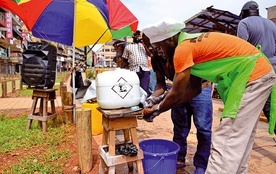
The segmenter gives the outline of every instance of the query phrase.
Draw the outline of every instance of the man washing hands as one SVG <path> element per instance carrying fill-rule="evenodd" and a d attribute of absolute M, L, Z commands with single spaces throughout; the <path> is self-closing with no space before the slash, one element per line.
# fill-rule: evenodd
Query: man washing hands
<path fill-rule="evenodd" d="M 186 27 L 183 22 L 168 18 L 144 28 L 143 33 L 149 38 L 153 48 L 162 50 L 164 59 L 173 58 L 173 64 L 175 71 L 173 79 L 173 86 L 162 101 L 144 109 L 144 118 L 151 120 L 162 112 L 164 112 L 182 103 L 190 100 L 201 92 L 201 78 L 217 84 L 217 88 L 224 104 L 224 110 L 221 116 L 220 123 L 212 135 L 212 146 L 210 156 L 208 160 L 208 165 L 204 167 L 196 166 L 195 174 L 204 173 L 208 174 L 219 173 L 248 173 L 248 158 L 253 145 L 260 114 L 268 97 L 272 94 L 271 98 L 276 98 L 275 73 L 270 63 L 262 52 L 247 42 L 237 37 L 226 34 L 214 32 L 207 32 L 191 34 L 183 32 L 178 29 Z M 276 123 L 276 114 L 275 110 L 270 110 L 269 133 L 273 135 Z M 271 108 L 275 108 L 276 102 L 271 102 Z M 155 95 L 159 96 L 162 92 Z"/>
<path fill-rule="evenodd" d="M 166 91 L 162 94 L 160 96 L 154 97 L 156 96 L 151 96 L 147 98 L 144 104 L 144 114 L 143 119 L 148 122 L 152 122 L 155 117 L 159 115 L 159 114 L 168 110 L 176 104 L 173 102 L 169 102 L 172 101 L 177 100 L 178 102 L 176 103 L 182 103 L 190 100 L 201 92 L 201 78 L 195 77 L 197 76 L 190 75 L 190 77 L 188 82 L 185 82 L 188 84 L 185 91 L 184 96 L 180 96 L 176 93 L 175 95 L 173 89 L 173 88 L 177 88 L 180 86 L 173 85 L 172 89 L 170 91 Z M 189 85 L 192 83 L 190 81 L 193 81 L 193 85 Z M 165 101 L 167 102 L 165 104 L 164 100 Z"/>
<path fill-rule="evenodd" d="M 145 103 L 144 104 L 144 115 L 143 119 L 148 122 L 153 122 L 153 119 L 161 113 L 159 110 L 160 104 L 161 102 L 168 93 L 168 91 L 167 91 L 161 95 L 157 97 L 156 97 L 152 95 L 146 99 Z"/>

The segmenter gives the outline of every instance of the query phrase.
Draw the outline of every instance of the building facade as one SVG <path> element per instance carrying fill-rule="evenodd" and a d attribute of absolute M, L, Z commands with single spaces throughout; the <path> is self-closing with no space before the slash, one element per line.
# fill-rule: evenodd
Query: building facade
<path fill-rule="evenodd" d="M 20 72 L 20 68 L 22 64 L 23 60 L 22 54 L 24 50 L 24 46 L 29 42 L 44 42 L 54 44 L 57 48 L 57 71 L 68 71 L 72 66 L 73 51 L 72 47 L 57 43 L 54 43 L 46 40 L 40 39 L 33 37 L 30 31 L 28 31 L 22 20 L 20 18 L 9 11 L 2 8 L 0 8 L 0 77 L 4 76 L 8 74 L 15 74 Z M 77 63 L 85 64 L 85 55 L 84 48 L 75 48 L 75 59 Z"/>

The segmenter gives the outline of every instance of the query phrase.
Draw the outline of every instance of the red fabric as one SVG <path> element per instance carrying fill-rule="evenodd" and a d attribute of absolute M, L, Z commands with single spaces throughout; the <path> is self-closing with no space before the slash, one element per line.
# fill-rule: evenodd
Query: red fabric
<path fill-rule="evenodd" d="M 53 0 L 32 0 L 28 2 L 24 3 L 20 5 L 15 2 L 11 0 L 0 0 L 0 7 L 4 8 L 18 15 L 23 21 L 28 29 L 31 30 L 42 12 L 52 1 Z M 32 16 L 28 15 L 31 14 L 32 14 Z"/>
<path fill-rule="evenodd" d="M 131 29 L 135 32 L 138 26 L 138 20 L 132 13 L 121 1 L 117 0 L 107 0 L 107 4 L 109 12 L 109 22 L 110 28 L 114 30 L 118 30 L 126 26 L 128 26 L 131 21 L 136 21 L 130 25 Z"/>

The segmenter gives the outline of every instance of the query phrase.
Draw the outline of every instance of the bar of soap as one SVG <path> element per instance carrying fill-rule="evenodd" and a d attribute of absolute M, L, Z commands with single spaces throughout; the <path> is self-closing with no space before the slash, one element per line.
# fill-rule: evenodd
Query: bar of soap
<path fill-rule="evenodd" d="M 132 111 L 139 110 L 139 106 L 134 106 L 129 109 Z"/>

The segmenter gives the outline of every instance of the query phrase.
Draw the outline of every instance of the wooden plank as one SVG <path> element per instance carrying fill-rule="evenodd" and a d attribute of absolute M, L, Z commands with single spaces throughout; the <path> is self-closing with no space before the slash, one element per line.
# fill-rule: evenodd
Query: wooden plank
<path fill-rule="evenodd" d="M 103 109 L 99 107 L 97 109 L 106 117 L 110 118 L 127 117 L 136 117 L 138 115 L 140 116 L 142 113 L 142 108 L 140 108 L 134 111 L 129 108 L 115 109 L 111 109 L 109 110 Z"/>
<path fill-rule="evenodd" d="M 107 166 L 113 166 L 130 162 L 132 162 L 143 159 L 143 154 L 142 150 L 138 149 L 138 153 L 137 156 L 131 157 L 132 156 L 119 155 L 113 156 L 109 154 L 107 150 L 108 148 L 108 146 L 100 146 L 99 148 L 99 152 L 101 157 L 104 161 Z"/>
<path fill-rule="evenodd" d="M 108 143 L 108 133 L 106 129 L 103 129 L 102 140 L 102 145 L 107 145 Z"/>
<path fill-rule="evenodd" d="M 116 131 L 111 130 L 110 132 L 109 130 L 109 145 L 108 143 L 109 147 L 109 153 L 111 156 L 115 156 L 115 152 L 116 140 Z"/>
<path fill-rule="evenodd" d="M 16 82 L 15 84 L 16 80 L 12 80 L 12 92 L 13 94 L 16 90 Z"/>
<path fill-rule="evenodd" d="M 53 119 L 57 116 L 56 112 L 55 114 L 48 113 L 52 115 L 46 116 L 33 115 L 29 114 L 31 115 L 28 115 L 28 119 L 36 120 L 41 121 L 46 121 L 52 119 Z"/>
<path fill-rule="evenodd" d="M 69 124 L 73 123 L 73 107 L 74 109 L 73 102 L 73 96 L 72 92 L 68 92 L 66 91 L 64 96 L 62 97 L 64 97 L 63 104 L 63 110 L 65 114 L 66 123 L 71 123 Z"/>
<path fill-rule="evenodd" d="M 89 109 L 77 109 L 76 112 L 76 123 L 78 142 L 78 148 L 79 164 L 81 169 L 81 173 L 88 173 L 93 167 L 93 162 L 92 147 L 92 143 L 91 124 L 91 110 Z"/>
<path fill-rule="evenodd" d="M 137 127 L 138 126 L 136 117 L 132 117 L 116 118 L 112 118 L 106 119 L 108 118 L 103 117 L 103 123 L 104 123 L 103 125 L 107 131 L 112 130 L 119 130 L 128 129 L 133 127 Z"/>
<path fill-rule="evenodd" d="M 28 87 L 30 88 L 26 88 L 28 89 L 39 92 L 52 92 L 58 90 L 53 88 L 49 89 L 43 89 L 31 87 Z"/>
<path fill-rule="evenodd" d="M 32 120 L 38 120 L 38 126 L 41 127 L 42 127 L 43 132 L 46 133 L 47 131 L 47 121 L 53 118 L 54 126 L 56 126 L 56 118 L 57 116 L 55 108 L 55 100 L 54 102 L 55 96 L 55 89 L 49 90 L 41 89 L 38 90 L 33 90 L 33 95 L 32 97 L 33 101 L 30 113 L 28 116 L 28 122 L 26 128 L 27 130 L 30 129 L 32 122 Z M 48 112 L 48 101 L 52 102 L 51 103 L 51 112 Z M 38 102 L 38 99 L 40 99 L 40 105 L 38 109 L 38 113 L 36 110 L 36 106 Z"/>
<path fill-rule="evenodd" d="M 5 98 L 7 97 L 7 81 L 2 81 L 2 86 L 1 84 L 2 88 L 2 97 Z"/>

